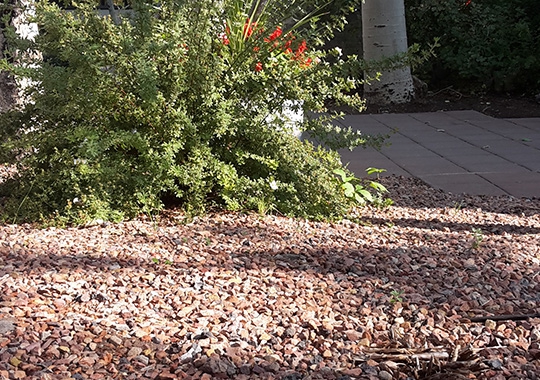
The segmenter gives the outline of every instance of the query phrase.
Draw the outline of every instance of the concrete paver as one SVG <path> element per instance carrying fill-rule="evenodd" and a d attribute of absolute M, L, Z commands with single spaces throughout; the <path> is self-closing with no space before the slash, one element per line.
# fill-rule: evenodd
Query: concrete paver
<path fill-rule="evenodd" d="M 386 175 L 397 175 L 418 177 L 434 187 L 453 193 L 461 193 L 491 195 L 511 195 L 517 197 L 540 197 L 540 118 L 512 119 L 496 119 L 474 111 L 451 111 L 447 112 L 404 114 L 349 115 L 340 123 L 368 134 L 391 134 L 389 141 L 392 145 L 383 147 L 380 152 L 370 148 L 351 151 L 341 151 L 342 161 L 358 176 L 365 176 L 365 169 L 369 167 L 379 167 L 387 170 Z"/>

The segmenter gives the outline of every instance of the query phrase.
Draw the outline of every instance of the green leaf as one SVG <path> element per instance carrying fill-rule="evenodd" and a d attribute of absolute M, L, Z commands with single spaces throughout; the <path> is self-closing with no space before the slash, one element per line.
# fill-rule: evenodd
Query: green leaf
<path fill-rule="evenodd" d="M 387 188 L 383 185 L 377 182 L 372 181 L 371 183 L 370 181 L 370 187 L 371 187 L 379 192 L 383 193 L 388 192 Z"/>
<path fill-rule="evenodd" d="M 344 189 L 346 197 L 353 197 L 355 192 L 354 186 L 351 183 L 347 182 L 343 184 L 342 187 Z"/>
<path fill-rule="evenodd" d="M 339 175 L 341 178 L 342 182 L 349 182 L 356 178 L 353 176 L 351 176 L 347 177 L 347 173 L 342 169 L 338 168 L 333 171 L 333 173 Z"/>
<path fill-rule="evenodd" d="M 379 174 L 387 171 L 385 170 L 387 169 L 382 169 L 370 167 L 366 169 L 367 174 L 369 175 L 376 174 L 374 173 Z"/>
<path fill-rule="evenodd" d="M 358 203 L 362 205 L 364 205 L 366 203 L 366 199 L 359 194 L 357 193 L 355 193 L 355 198 Z"/>
<path fill-rule="evenodd" d="M 368 191 L 364 189 L 361 189 L 356 191 L 363 196 L 367 201 L 372 202 L 373 202 L 373 198 L 372 194 Z"/>

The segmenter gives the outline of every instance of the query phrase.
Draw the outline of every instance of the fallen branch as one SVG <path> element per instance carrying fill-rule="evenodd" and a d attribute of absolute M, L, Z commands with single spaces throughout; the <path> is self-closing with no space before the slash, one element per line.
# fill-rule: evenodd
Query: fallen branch
<path fill-rule="evenodd" d="M 509 347 L 510 346 L 499 345 L 497 346 L 489 346 L 473 348 L 468 349 L 474 354 L 478 353 L 485 350 L 491 350 L 504 349 L 508 349 Z"/>
<path fill-rule="evenodd" d="M 437 348 L 432 348 L 430 352 L 425 349 L 390 348 L 370 348 L 365 350 L 364 352 L 366 356 L 373 360 L 388 360 L 403 361 L 412 360 L 416 361 L 421 360 L 431 360 L 435 359 L 444 360 L 448 360 L 450 356 L 449 352 L 444 351 L 441 346 L 441 350 L 437 350 Z"/>
<path fill-rule="evenodd" d="M 381 348 L 373 347 L 365 348 L 363 351 L 367 353 L 401 353 L 405 354 L 418 353 L 422 353 L 430 351 L 443 352 L 445 347 L 443 346 L 435 346 L 437 347 L 432 347 L 428 349 L 424 348 Z"/>
<path fill-rule="evenodd" d="M 371 359 L 376 361 L 381 360 L 406 361 L 413 360 L 413 361 L 422 360 L 432 360 L 436 359 L 441 360 L 448 360 L 450 356 L 447 352 L 423 352 L 425 353 L 409 354 L 397 354 L 399 353 L 394 354 L 388 353 L 390 354 L 373 354 L 369 356 Z"/>
<path fill-rule="evenodd" d="M 471 322 L 484 322 L 488 320 L 496 321 L 507 320 L 525 320 L 531 318 L 540 318 L 540 313 L 537 313 L 533 314 L 515 314 L 503 315 L 485 316 L 481 316 L 477 317 L 469 318 Z"/>

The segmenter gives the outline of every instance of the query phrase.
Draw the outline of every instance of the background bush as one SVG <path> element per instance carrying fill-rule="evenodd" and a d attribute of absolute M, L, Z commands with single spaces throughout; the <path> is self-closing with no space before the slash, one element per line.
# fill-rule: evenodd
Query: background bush
<path fill-rule="evenodd" d="M 38 0 L 35 19 L 41 31 L 36 40 L 19 44 L 19 66 L 2 64 L 17 75 L 32 78 L 34 85 L 28 90 L 32 102 L 3 116 L 0 122 L 1 157 L 3 162 L 18 164 L 19 176 L 1 186 L 4 218 L 10 221 L 42 221 L 52 217 L 63 223 L 82 223 L 97 219 L 118 220 L 145 212 L 153 215 L 162 208 L 165 199 L 181 205 L 189 212 L 200 213 L 212 207 L 240 210 L 252 209 L 312 218 L 330 218 L 342 216 L 354 203 L 353 198 L 347 197 L 333 171 L 341 166 L 337 153 L 295 139 L 287 128 L 286 120 L 268 116 L 282 113 L 285 100 L 300 100 L 306 109 L 323 112 L 329 98 L 359 108 L 363 103 L 356 95 L 348 95 L 359 84 L 350 74 L 350 64 L 334 57 L 332 66 L 323 52 L 301 50 L 303 40 L 311 50 L 330 29 L 332 20 L 322 28 L 314 17 L 303 18 L 318 7 L 268 2 L 267 17 L 260 17 L 252 35 L 236 44 L 223 42 L 227 19 L 230 37 L 244 27 L 252 5 L 239 0 L 224 1 L 220 7 L 212 0 L 158 1 L 134 1 L 132 15 L 118 24 L 97 15 L 90 3 L 82 4 L 73 12 L 62 11 L 54 4 Z M 308 122 L 305 127 L 321 139 L 330 134 L 333 148 L 375 144 L 378 140 L 331 126 L 328 119 L 320 118 Z M 283 21 L 289 22 L 294 30 L 269 44 L 268 35 Z"/>
<path fill-rule="evenodd" d="M 452 0 L 448 1 L 432 0 L 405 0 L 407 16 L 409 42 L 425 46 L 436 37 L 440 38 L 440 47 L 437 52 L 437 56 L 424 65 L 421 71 L 421 76 L 429 81 L 433 87 L 442 87 L 452 85 L 459 88 L 475 90 L 522 91 L 532 94 L 540 90 L 540 14 L 537 0 Z"/>

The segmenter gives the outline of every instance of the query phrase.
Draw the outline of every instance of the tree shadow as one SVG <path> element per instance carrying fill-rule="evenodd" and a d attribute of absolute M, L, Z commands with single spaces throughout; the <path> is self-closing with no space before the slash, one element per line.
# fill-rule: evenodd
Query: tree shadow
<path fill-rule="evenodd" d="M 384 218 L 370 217 L 362 217 L 361 222 L 367 225 L 374 225 L 383 226 L 394 225 L 400 227 L 417 228 L 421 229 L 447 231 L 465 231 L 480 230 L 491 235 L 502 235 L 506 234 L 519 235 L 532 235 L 540 233 L 540 228 L 529 226 L 522 226 L 510 224 L 482 223 L 450 222 L 437 219 L 421 220 L 410 218 L 393 218 L 390 220 Z"/>

